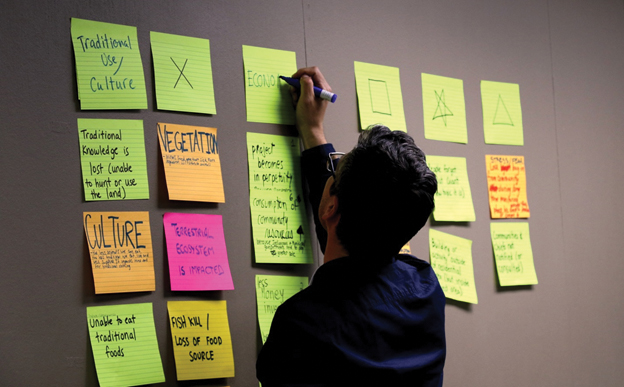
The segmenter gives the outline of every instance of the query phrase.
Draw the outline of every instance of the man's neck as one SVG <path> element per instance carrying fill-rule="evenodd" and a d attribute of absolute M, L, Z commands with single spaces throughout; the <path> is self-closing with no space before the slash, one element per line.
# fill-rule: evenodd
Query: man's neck
<path fill-rule="evenodd" d="M 346 250 L 339 241 L 335 233 L 336 232 L 329 232 L 324 256 L 324 264 L 335 259 L 343 257 L 348 256 L 348 252 Z"/>

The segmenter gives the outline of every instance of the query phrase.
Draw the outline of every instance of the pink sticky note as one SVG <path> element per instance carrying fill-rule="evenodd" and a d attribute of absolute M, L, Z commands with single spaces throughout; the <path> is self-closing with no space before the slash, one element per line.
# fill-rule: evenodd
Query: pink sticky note
<path fill-rule="evenodd" d="M 163 220 L 167 246 L 171 286 L 171 290 L 184 290 L 188 291 L 203 290 L 230 290 L 234 289 L 228 260 L 221 215 L 192 214 L 178 213 L 165 213 Z"/>

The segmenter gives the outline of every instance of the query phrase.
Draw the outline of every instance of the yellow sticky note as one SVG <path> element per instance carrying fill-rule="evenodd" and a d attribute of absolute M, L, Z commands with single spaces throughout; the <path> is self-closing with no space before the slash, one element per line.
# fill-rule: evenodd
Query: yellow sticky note
<path fill-rule="evenodd" d="M 146 159 L 143 120 L 109 119 L 79 119 L 77 120 L 84 192 L 86 201 L 116 200 L 149 199 L 149 190 Z"/>
<path fill-rule="evenodd" d="M 263 344 L 268 336 L 273 318 L 278 307 L 288 299 L 308 286 L 308 277 L 290 276 L 262 275 L 256 275 L 256 294 L 257 300 L 258 320 Z"/>
<path fill-rule="evenodd" d="M 461 143 L 467 144 L 467 131 L 463 83 L 462 79 L 458 79 L 423 73 L 421 74 L 422 83 L 424 131 L 426 139 Z"/>
<path fill-rule="evenodd" d="M 402 254 L 411 254 L 411 251 L 410 242 L 407 242 L 401 249 L 399 253 Z"/>
<path fill-rule="evenodd" d="M 486 155 L 486 167 L 488 183 L 488 190 L 491 218 L 530 218 L 530 213 L 527 198 L 526 176 L 524 156 Z"/>
<path fill-rule="evenodd" d="M 228 319 L 226 301 L 169 301 L 167 304 L 170 321 L 177 375 L 177 380 L 190 380 L 214 378 L 226 378 L 235 376 L 232 344 Z"/>
<path fill-rule="evenodd" d="M 523 138 L 523 131 L 522 112 L 520 100 L 519 84 L 488 81 L 481 80 L 481 89 L 485 144 L 519 145 L 520 146 L 524 145 Z"/>
<path fill-rule="evenodd" d="M 147 291 L 155 291 L 155 281 L 152 242 L 148 212 L 84 212 L 83 217 L 85 234 L 90 254 L 96 294 Z"/>
<path fill-rule="evenodd" d="M 532 285 L 538 283 L 538 281 L 535 269 L 529 231 L 529 226 L 528 222 L 512 222 L 498 223 L 491 222 L 491 236 L 500 286 Z"/>
<path fill-rule="evenodd" d="M 257 263 L 313 263 L 313 258 L 311 247 L 312 240 L 303 196 L 299 149 L 299 139 L 295 137 L 252 133 L 247 133 L 247 142 L 249 173 L 250 205 L 255 257 Z"/>
<path fill-rule="evenodd" d="M 136 27 L 72 18 L 71 23 L 71 32 L 76 64 L 78 94 L 81 104 L 81 109 L 147 109 L 147 100 L 144 75 L 137 37 L 137 31 Z"/>
<path fill-rule="evenodd" d="M 150 31 L 150 37 L 153 60 L 157 108 L 163 110 L 179 111 L 210 114 L 216 114 L 209 40 L 204 39 L 156 32 Z"/>
<path fill-rule="evenodd" d="M 460 301 L 477 304 L 478 300 L 475 282 L 471 248 L 473 241 L 459 237 L 432 229 L 429 229 L 429 235 L 430 259 L 431 265 L 434 270 L 446 297 Z"/>
<path fill-rule="evenodd" d="M 436 175 L 438 183 L 438 189 L 435 195 L 435 207 L 433 216 L 436 221 L 475 221 L 475 214 L 467 172 L 467 168 L 466 159 L 462 157 L 453 157 L 437 156 L 427 155 L 427 163 L 429 167 Z"/>
<path fill-rule="evenodd" d="M 132 386 L 165 382 L 165 378 L 157 340 L 152 307 L 151 303 L 87 307 L 87 316 L 88 328 L 93 355 L 100 386 L 105 387 Z"/>
<path fill-rule="evenodd" d="M 221 166 L 218 145 L 216 128 L 203 127 L 158 123 L 157 127 L 160 146 L 170 200 L 180 200 L 225 203 Z"/>
<path fill-rule="evenodd" d="M 243 45 L 244 75 L 246 99 L 247 121 L 256 122 L 291 125 L 295 123 L 295 116 L 288 84 L 279 78 L 279 76 L 290 76 L 297 71 L 296 52 L 249 46 Z"/>
<path fill-rule="evenodd" d="M 387 66 L 365 63 L 355 61 L 354 65 L 357 95 L 360 119 L 361 129 L 365 129 L 371 125 L 378 124 L 382 124 L 393 130 L 407 131 L 406 126 L 400 80 L 399 68 Z"/>

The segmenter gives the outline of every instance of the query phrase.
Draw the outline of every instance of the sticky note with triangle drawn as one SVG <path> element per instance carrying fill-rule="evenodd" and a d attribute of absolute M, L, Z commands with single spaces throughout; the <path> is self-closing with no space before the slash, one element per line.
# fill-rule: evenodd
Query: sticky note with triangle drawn
<path fill-rule="evenodd" d="M 463 83 L 462 79 L 458 79 L 423 73 L 421 74 L 422 82 L 423 108 L 424 128 L 425 138 L 435 140 L 462 143 L 467 144 L 467 131 Z"/>
<path fill-rule="evenodd" d="M 485 144 L 517 145 L 520 146 L 524 145 L 523 132 L 522 110 L 520 100 L 519 84 L 488 81 L 482 80 L 481 85 L 484 133 Z"/>

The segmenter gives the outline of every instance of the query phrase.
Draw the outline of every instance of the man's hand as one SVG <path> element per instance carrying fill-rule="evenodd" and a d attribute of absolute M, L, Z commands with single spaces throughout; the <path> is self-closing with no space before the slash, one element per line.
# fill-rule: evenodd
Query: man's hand
<path fill-rule="evenodd" d="M 317 67 L 301 68 L 296 73 L 292 75 L 292 78 L 300 78 L 301 92 L 299 96 L 296 90 L 291 89 L 291 93 L 296 106 L 296 124 L 305 149 L 307 149 L 327 143 L 324 134 L 323 122 L 328 101 L 315 97 L 313 89 L 314 85 L 331 92 L 331 88 L 320 71 Z"/>

